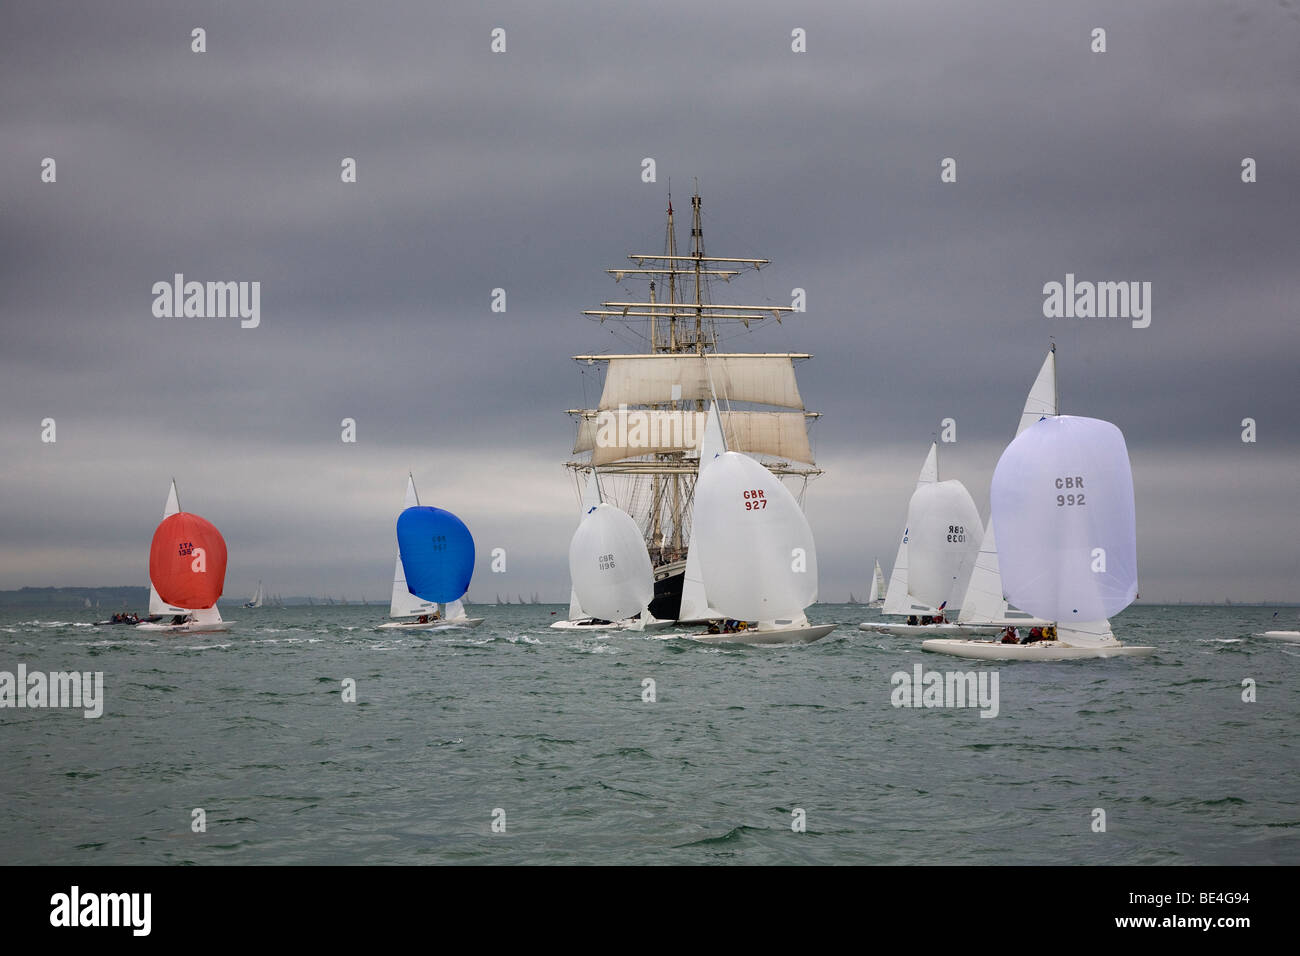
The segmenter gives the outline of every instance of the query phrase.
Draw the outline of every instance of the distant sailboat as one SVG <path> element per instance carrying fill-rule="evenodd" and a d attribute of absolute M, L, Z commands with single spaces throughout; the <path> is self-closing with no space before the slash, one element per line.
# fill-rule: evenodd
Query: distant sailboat
<path fill-rule="evenodd" d="M 932 443 L 919 475 L 915 491 L 909 502 L 906 522 L 882 611 L 884 615 L 907 616 L 906 622 L 889 620 L 862 622 L 859 629 L 901 636 L 925 636 L 937 633 L 961 633 L 957 625 L 944 621 L 948 606 L 955 607 L 967 585 L 982 536 L 978 511 L 968 491 L 958 480 L 939 481 L 938 443 Z"/>
<path fill-rule="evenodd" d="M 482 618 L 468 618 L 461 600 L 467 592 L 474 561 L 473 540 L 463 522 L 447 511 L 420 506 L 412 475 L 408 477 L 404 506 L 397 523 L 398 548 L 389 616 L 398 619 L 381 625 L 379 629 L 424 630 L 475 627 L 482 623 Z M 438 603 L 445 604 L 444 613 L 439 613 Z"/>
<path fill-rule="evenodd" d="M 151 620 L 136 625 L 140 630 L 178 632 L 222 631 L 229 629 L 230 624 L 222 619 L 215 603 L 223 592 L 228 550 L 216 527 L 199 516 L 180 510 L 176 485 L 173 479 L 162 519 L 155 531 L 151 546 L 149 565 Z M 154 619 L 152 615 L 169 615 L 171 620 Z"/>
<path fill-rule="evenodd" d="M 809 643 L 834 631 L 835 624 L 810 625 L 804 611 L 816 601 L 818 585 L 816 551 L 811 529 L 796 499 L 776 476 L 752 457 L 727 450 L 715 401 L 709 407 L 706 427 L 715 433 L 704 437 L 692 509 L 692 539 L 683 586 L 682 606 L 686 607 L 693 571 L 698 571 L 707 605 L 717 609 L 723 625 L 690 637 L 700 641 L 759 644 Z M 713 451 L 711 459 L 703 460 L 706 452 Z"/>
<path fill-rule="evenodd" d="M 875 561 L 872 585 L 867 605 L 871 607 L 878 607 L 883 605 L 886 592 L 886 585 L 878 558 Z"/>
<path fill-rule="evenodd" d="M 259 608 L 263 606 L 263 586 L 261 581 L 259 580 L 256 590 L 252 598 L 242 606 L 246 608 Z"/>

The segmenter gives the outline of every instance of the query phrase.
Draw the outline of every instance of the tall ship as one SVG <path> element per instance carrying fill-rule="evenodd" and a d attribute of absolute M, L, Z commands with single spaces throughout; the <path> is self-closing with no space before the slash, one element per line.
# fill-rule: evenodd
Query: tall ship
<path fill-rule="evenodd" d="M 689 250 L 680 253 L 670 194 L 663 252 L 628 254 L 629 264 L 605 270 L 627 294 L 582 313 L 593 321 L 621 323 L 621 339 L 649 346 L 643 350 L 572 356 L 579 364 L 603 367 L 603 387 L 595 408 L 568 409 L 578 428 L 571 459 L 567 463 L 580 496 L 594 467 L 602 498 L 632 515 L 643 534 L 655 578 L 651 615 L 662 620 L 696 621 L 711 617 L 706 608 L 681 608 L 691 529 L 689 524 L 709 401 L 717 398 L 727 449 L 751 454 L 786 483 L 802 507 L 809 481 L 822 474 L 814 459 L 808 430 L 821 413 L 806 410 L 796 382 L 795 364 L 813 357 L 808 353 L 735 351 L 722 345 L 774 320 L 778 323 L 798 311 L 793 305 L 739 304 L 729 291 L 715 302 L 713 287 L 769 265 L 768 259 L 706 255 L 698 188 L 691 199 Z"/>

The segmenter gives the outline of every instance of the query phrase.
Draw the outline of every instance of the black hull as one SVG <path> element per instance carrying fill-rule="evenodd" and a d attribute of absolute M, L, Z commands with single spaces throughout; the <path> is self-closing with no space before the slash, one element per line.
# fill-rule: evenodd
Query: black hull
<path fill-rule="evenodd" d="M 649 606 L 651 614 L 657 619 L 677 621 L 680 610 L 684 578 L 684 571 L 678 571 L 655 581 L 654 586 L 654 597 Z"/>

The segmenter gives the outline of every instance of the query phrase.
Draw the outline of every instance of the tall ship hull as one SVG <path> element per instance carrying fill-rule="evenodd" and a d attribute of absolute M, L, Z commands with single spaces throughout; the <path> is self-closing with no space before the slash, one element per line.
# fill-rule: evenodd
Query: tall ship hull
<path fill-rule="evenodd" d="M 678 252 L 674 211 L 669 197 L 663 252 L 628 254 L 628 265 L 605 270 L 627 293 L 582 314 L 614 330 L 630 349 L 572 357 L 584 366 L 604 372 L 596 407 L 568 409 L 578 428 L 572 458 L 567 462 L 580 498 L 594 470 L 604 499 L 632 515 L 643 533 L 654 576 L 654 597 L 649 609 L 655 619 L 688 622 L 719 617 L 687 583 L 693 497 L 707 410 L 712 399 L 718 402 L 727 449 L 750 454 L 786 482 L 801 504 L 810 480 L 821 474 L 811 451 L 809 429 L 820 414 L 806 410 L 795 379 L 795 364 L 813 357 L 805 353 L 749 353 L 719 347 L 732 331 L 737 338 L 761 325 L 803 311 L 802 304 L 737 304 L 730 292 L 716 303 L 710 287 L 767 266 L 770 260 L 705 255 L 701 201 L 698 193 L 691 198 L 691 241 L 688 251 Z"/>

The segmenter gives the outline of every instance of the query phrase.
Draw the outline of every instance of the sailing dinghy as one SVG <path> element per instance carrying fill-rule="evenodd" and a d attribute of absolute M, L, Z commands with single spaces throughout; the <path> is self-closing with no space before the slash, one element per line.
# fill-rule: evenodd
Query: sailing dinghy
<path fill-rule="evenodd" d="M 155 531 L 151 545 L 149 564 L 150 592 L 150 620 L 135 625 L 138 630 L 172 632 L 211 632 L 229 630 L 230 623 L 222 619 L 215 603 L 223 591 L 227 560 L 226 544 L 216 527 L 198 515 L 180 511 L 176 486 L 173 479 L 161 522 Z"/>
<path fill-rule="evenodd" d="M 983 533 L 977 509 L 967 489 L 957 480 L 938 481 L 937 443 L 932 443 L 919 475 L 915 491 L 910 501 L 904 530 L 882 613 L 890 615 L 908 615 L 907 622 L 889 620 L 864 622 L 858 626 L 861 630 L 900 636 L 927 636 L 945 633 L 959 635 L 964 629 L 943 619 L 945 610 L 956 602 L 966 588 Z M 925 618 L 935 618 L 934 623 L 907 623 Z M 988 633 L 998 630 L 990 626 Z"/>
<path fill-rule="evenodd" d="M 242 606 L 246 608 L 259 608 L 263 606 L 263 601 L 264 597 L 262 581 L 259 580 L 256 591 L 251 599 Z"/>
<path fill-rule="evenodd" d="M 474 566 L 474 544 L 468 528 L 454 515 L 441 509 L 420 506 L 412 475 L 408 475 L 404 506 L 397 523 L 398 548 L 389 615 L 396 620 L 379 625 L 377 629 L 413 630 L 424 631 L 472 628 L 482 624 L 483 618 L 469 618 L 462 601 L 468 589 Z M 440 614 L 439 603 L 446 605 Z"/>
<path fill-rule="evenodd" d="M 697 571 L 706 605 L 726 621 L 717 631 L 691 635 L 695 640 L 720 643 L 769 644 L 811 643 L 831 633 L 837 625 L 810 625 L 804 610 L 816 601 L 818 586 L 816 551 L 811 529 L 796 499 L 774 473 L 746 454 L 726 451 L 716 404 L 711 402 L 706 428 L 714 431 L 702 440 L 700 465 L 693 504 L 692 537 L 683 589 L 684 610 Z"/>
<path fill-rule="evenodd" d="M 1155 647 L 1124 645 L 1116 639 L 1107 620 L 1131 604 L 1137 594 L 1136 529 L 1132 474 L 1123 434 L 1114 424 L 1096 419 L 1061 415 L 1046 417 L 1025 430 L 1006 448 L 996 467 L 991 488 L 991 521 L 998 526 L 1001 579 L 1007 600 L 1040 619 L 1057 622 L 1056 639 L 1025 644 L 941 639 L 923 641 L 923 650 L 990 660 L 1060 660 L 1151 655 Z"/>
<path fill-rule="evenodd" d="M 604 564 L 608 560 L 617 562 L 617 568 L 631 574 L 634 567 L 639 574 L 640 558 L 630 554 L 615 556 L 613 551 L 592 551 L 592 542 L 608 536 L 611 546 L 616 543 L 627 545 L 620 536 L 625 534 L 628 522 L 640 534 L 632 518 L 620 510 L 602 504 L 597 472 L 593 467 L 584 488 L 580 524 L 570 544 L 571 596 L 567 619 L 550 623 L 552 629 L 599 632 L 665 626 L 673 622 L 650 617 L 648 606 L 654 594 L 644 608 L 637 606 L 627 613 L 622 612 L 628 593 L 613 585 L 614 568 L 597 567 L 593 572 L 591 563 Z M 653 593 L 653 576 L 642 538 L 638 549 L 644 554 Z M 604 513 L 602 508 L 609 508 L 626 517 L 626 522 Z M 579 591 L 589 595 L 594 604 L 584 604 Z M 600 511 L 600 515 L 595 526 L 588 527 L 589 522 Z"/>

